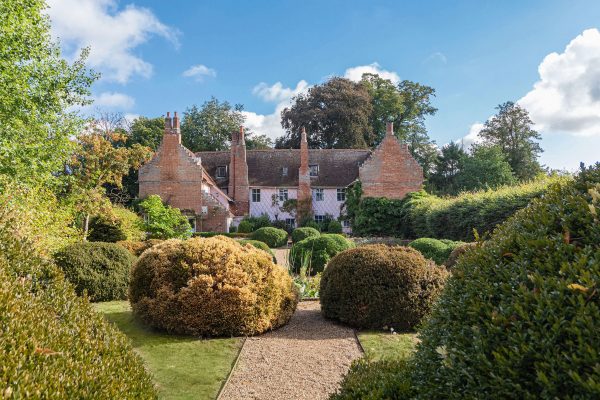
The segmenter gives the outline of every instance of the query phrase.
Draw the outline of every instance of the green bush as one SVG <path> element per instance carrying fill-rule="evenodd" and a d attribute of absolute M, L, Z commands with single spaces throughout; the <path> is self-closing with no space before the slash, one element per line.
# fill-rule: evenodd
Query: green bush
<path fill-rule="evenodd" d="M 341 223 L 339 221 L 335 220 L 331 220 L 328 224 L 327 227 L 327 231 L 328 233 L 339 234 L 343 232 L 343 228 Z"/>
<path fill-rule="evenodd" d="M 251 233 L 250 239 L 260 241 L 265 243 L 271 248 L 275 248 L 285 246 L 287 243 L 288 237 L 288 233 L 283 230 L 271 227 L 262 227 Z"/>
<path fill-rule="evenodd" d="M 93 310 L 88 301 L 77 296 L 58 268 L 39 255 L 26 238 L 20 237 L 24 216 L 5 203 L 0 194 L 0 338 L 1 392 L 4 398 L 20 399 L 29 398 L 60 399 L 156 399 L 156 393 L 150 376 L 145 370 L 142 360 L 132 349 L 130 340 Z"/>
<path fill-rule="evenodd" d="M 69 245 L 56 253 L 54 257 L 55 262 L 64 273 L 66 278 L 74 285 L 76 291 L 80 296 L 86 291 L 91 301 L 104 301 L 122 299 L 126 298 L 129 280 L 130 269 L 135 259 L 127 250 L 118 244 L 98 242 L 83 242 Z"/>
<path fill-rule="evenodd" d="M 394 200 L 383 198 L 364 198 L 354 203 L 347 213 L 354 216 L 352 222 L 353 233 L 357 235 L 390 236 L 409 238 L 430 237 L 466 241 L 474 241 L 474 229 L 482 236 L 487 232 L 491 232 L 493 228 L 524 207 L 533 199 L 541 197 L 552 182 L 566 181 L 568 178 L 548 178 L 528 183 L 491 190 L 465 193 L 455 197 L 443 198 L 429 195 L 423 191 L 409 194 L 403 200 Z"/>
<path fill-rule="evenodd" d="M 297 228 L 291 233 L 292 243 L 296 243 L 300 241 L 309 237 L 316 237 L 320 236 L 320 232 L 317 229 L 309 227 L 299 227 L 301 228 Z"/>
<path fill-rule="evenodd" d="M 600 277 L 600 162 L 595 167 L 583 170 L 574 182 L 555 184 L 539 199 L 498 227 L 489 240 L 465 253 L 457 263 L 436 308 L 420 333 L 421 343 L 417 348 L 412 376 L 418 399 L 450 398 L 587 399 L 600 398 L 600 296 L 598 292 Z"/>
<path fill-rule="evenodd" d="M 91 242 L 110 242 L 112 243 L 126 240 L 127 236 L 121 227 L 118 220 L 111 220 L 103 216 L 98 216 L 91 218 L 89 227 L 90 231 L 87 238 Z"/>
<path fill-rule="evenodd" d="M 234 240 L 223 236 L 210 238 L 194 238 L 187 240 L 172 240 L 166 241 L 145 251 L 135 264 L 132 273 L 129 297 L 135 315 L 148 325 L 168 332 L 198 336 L 241 336 L 258 334 L 283 325 L 290 319 L 298 302 L 298 292 L 287 271 L 282 267 L 274 264 L 267 253 L 252 246 L 243 246 Z"/>
<path fill-rule="evenodd" d="M 424 257 L 434 261 L 438 265 L 443 265 L 449 257 L 454 248 L 464 243 L 445 239 L 441 240 L 430 238 L 420 238 L 409 243 L 409 246 L 419 251 Z"/>
<path fill-rule="evenodd" d="M 354 243 L 340 235 L 332 234 L 324 234 L 317 237 L 309 237 L 294 244 L 291 249 L 289 255 L 290 264 L 294 272 L 299 273 L 302 267 L 306 267 L 308 274 L 313 275 L 324 270 L 327 264 L 331 258 L 340 252 L 354 247 Z"/>
<path fill-rule="evenodd" d="M 321 310 L 324 316 L 358 328 L 381 329 L 388 326 L 400 331 L 412 330 L 430 311 L 435 301 L 441 292 L 448 274 L 445 268 L 437 266 L 423 257 L 418 251 L 408 247 L 390 247 L 383 245 L 367 245 L 339 253 L 329 263 L 322 276 L 320 291 Z"/>
<path fill-rule="evenodd" d="M 448 269 L 453 268 L 456 264 L 461 256 L 479 244 L 475 242 L 469 243 L 463 243 L 454 247 L 448 258 L 444 264 Z"/>
<path fill-rule="evenodd" d="M 322 230 L 322 226 L 318 223 L 312 219 L 310 219 L 305 222 L 302 227 L 305 227 L 312 228 L 320 232 Z"/>
<path fill-rule="evenodd" d="M 263 242 L 256 240 L 247 239 L 243 240 L 239 240 L 239 243 L 243 245 L 249 244 L 268 253 L 271 256 L 274 263 L 277 263 L 277 260 L 275 254 L 268 245 Z"/>
<path fill-rule="evenodd" d="M 191 227 L 186 216 L 183 215 L 179 209 L 170 206 L 163 203 L 159 195 L 151 195 L 138 204 L 145 217 L 144 230 L 148 232 L 149 238 L 156 239 L 160 239 L 179 238 L 183 239 L 191 237 L 192 233 Z"/>
<path fill-rule="evenodd" d="M 240 233 L 251 233 L 253 230 L 253 225 L 247 220 L 242 220 L 239 224 L 237 230 Z"/>
<path fill-rule="evenodd" d="M 374 362 L 362 358 L 353 362 L 347 374 L 341 383 L 340 389 L 329 397 L 329 400 L 377 400 L 382 399 L 397 400 L 410 399 L 413 394 L 409 371 L 406 361 L 402 360 L 385 360 Z"/>

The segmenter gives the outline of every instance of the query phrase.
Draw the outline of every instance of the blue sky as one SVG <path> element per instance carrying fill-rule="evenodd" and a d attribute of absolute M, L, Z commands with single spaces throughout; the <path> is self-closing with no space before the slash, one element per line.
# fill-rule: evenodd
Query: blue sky
<path fill-rule="evenodd" d="M 470 141 L 478 125 L 493 114 L 495 105 L 508 100 L 518 101 L 529 109 L 543 136 L 542 147 L 546 150 L 541 161 L 551 167 L 575 169 L 580 161 L 588 163 L 600 160 L 600 31 L 600 2 L 596 0 L 463 1 L 209 1 L 49 0 L 54 35 L 60 37 L 65 55 L 71 58 L 81 46 L 91 46 L 90 65 L 104 76 L 93 88 L 97 107 L 130 115 L 161 116 L 167 111 L 183 111 L 193 104 L 200 104 L 212 96 L 246 106 L 249 128 L 274 137 L 281 132 L 277 114 L 289 101 L 290 97 L 334 75 L 355 77 L 365 70 L 380 71 L 393 79 L 409 79 L 434 87 L 438 93 L 434 103 L 439 112 L 427 120 L 429 135 L 440 145 L 465 137 Z"/>

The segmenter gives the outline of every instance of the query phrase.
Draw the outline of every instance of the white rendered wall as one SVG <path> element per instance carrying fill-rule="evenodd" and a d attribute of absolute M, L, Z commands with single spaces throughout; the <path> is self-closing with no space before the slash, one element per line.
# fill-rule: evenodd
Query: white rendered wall
<path fill-rule="evenodd" d="M 283 204 L 283 202 L 278 202 L 278 205 L 274 206 L 272 196 L 279 194 L 279 188 L 270 188 L 266 187 L 252 188 L 251 186 L 249 195 L 250 205 L 250 216 L 259 216 L 263 214 L 267 214 L 271 220 L 284 220 L 288 218 L 294 218 L 294 216 L 283 212 L 279 209 Z M 252 189 L 260 189 L 261 193 L 260 198 L 261 202 L 252 202 Z M 280 189 L 288 189 L 288 199 L 297 199 L 297 188 L 282 188 Z"/>

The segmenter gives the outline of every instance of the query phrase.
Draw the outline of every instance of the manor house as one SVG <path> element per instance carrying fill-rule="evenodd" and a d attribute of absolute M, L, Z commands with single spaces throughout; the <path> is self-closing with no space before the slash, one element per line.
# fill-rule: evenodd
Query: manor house
<path fill-rule="evenodd" d="M 245 215 L 258 216 L 265 214 L 272 220 L 284 220 L 291 228 L 295 226 L 303 214 L 312 215 L 317 222 L 328 216 L 339 218 L 345 200 L 347 187 L 359 179 L 365 197 L 385 197 L 399 200 L 408 193 L 422 189 L 423 170 L 410 153 L 406 144 L 401 143 L 393 134 L 393 125 L 388 123 L 384 139 L 376 149 L 308 149 L 306 132 L 302 132 L 300 149 L 246 150 L 244 128 L 232 133 L 231 150 L 193 153 L 181 144 L 180 121 L 176 111 L 173 118 L 167 112 L 163 141 L 151 160 L 139 169 L 139 198 L 154 194 L 158 195 L 167 203 L 182 210 L 196 231 L 216 231 L 227 232 L 231 226 L 236 226 Z M 344 223 L 344 231 L 350 231 L 349 225 Z"/>

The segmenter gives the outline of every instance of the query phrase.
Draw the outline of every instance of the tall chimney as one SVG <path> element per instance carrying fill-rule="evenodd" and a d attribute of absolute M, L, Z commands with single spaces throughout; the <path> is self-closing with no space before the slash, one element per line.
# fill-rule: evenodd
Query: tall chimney
<path fill-rule="evenodd" d="M 249 191 L 248 168 L 246 158 L 246 151 L 244 129 L 241 125 L 239 132 L 232 132 L 229 172 L 228 195 L 234 200 L 235 204 L 234 214 L 238 216 L 247 215 L 249 212 Z"/>
<path fill-rule="evenodd" d="M 172 120 L 170 116 L 170 112 L 167 112 L 167 114 L 165 118 L 165 123 L 164 127 L 165 129 L 165 133 L 170 133 L 170 131 L 172 127 Z"/>
<path fill-rule="evenodd" d="M 393 130 L 393 122 L 387 122 L 386 125 L 386 135 L 388 136 L 392 136 L 394 135 Z"/>
<path fill-rule="evenodd" d="M 174 117 L 172 122 L 172 126 L 174 133 L 179 133 L 180 131 L 180 121 L 177 113 L 175 110 L 174 115 Z"/>
<path fill-rule="evenodd" d="M 312 197 L 309 166 L 309 155 L 306 131 L 303 126 L 301 131 L 300 154 L 300 161 L 299 176 L 298 191 L 297 208 L 298 224 L 303 219 L 312 215 Z"/>

